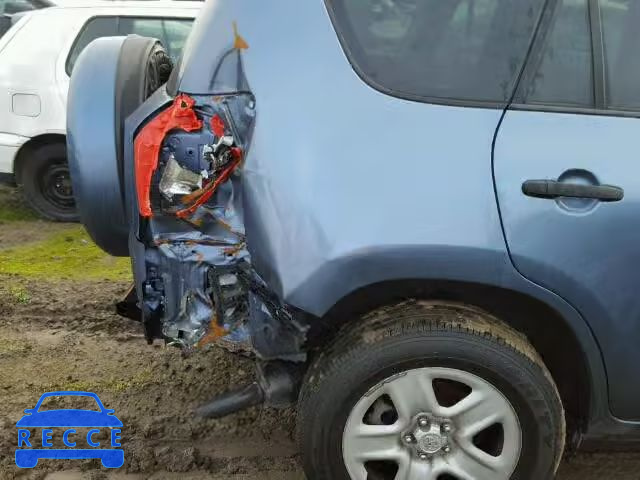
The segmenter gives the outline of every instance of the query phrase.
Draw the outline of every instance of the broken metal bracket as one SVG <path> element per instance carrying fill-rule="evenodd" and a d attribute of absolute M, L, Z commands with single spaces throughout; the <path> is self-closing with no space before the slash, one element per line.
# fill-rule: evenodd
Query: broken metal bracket
<path fill-rule="evenodd" d="M 142 312 L 138 304 L 138 298 L 136 289 L 134 283 L 128 290 L 124 297 L 120 301 L 116 303 L 116 313 L 122 317 L 137 321 L 142 323 Z"/>
<path fill-rule="evenodd" d="M 205 418 L 220 418 L 250 407 L 262 404 L 269 407 L 280 408 L 287 408 L 294 404 L 297 400 L 304 370 L 304 365 L 278 361 L 257 364 L 257 381 L 224 393 L 217 396 L 208 403 L 196 409 L 195 414 Z"/>

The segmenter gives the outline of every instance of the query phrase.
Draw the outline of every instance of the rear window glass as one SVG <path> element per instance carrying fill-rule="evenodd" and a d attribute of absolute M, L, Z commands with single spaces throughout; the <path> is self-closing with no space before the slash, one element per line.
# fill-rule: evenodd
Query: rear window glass
<path fill-rule="evenodd" d="M 510 98 L 545 0 L 326 0 L 345 50 L 356 70 L 373 86 L 389 93 L 419 99 L 449 99 L 504 103 Z"/>

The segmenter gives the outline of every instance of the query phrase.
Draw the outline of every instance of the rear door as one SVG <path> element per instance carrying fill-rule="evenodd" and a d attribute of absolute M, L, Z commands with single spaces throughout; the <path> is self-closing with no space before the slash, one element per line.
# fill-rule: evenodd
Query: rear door
<path fill-rule="evenodd" d="M 494 176 L 504 230 L 513 263 L 524 276 L 564 297 L 585 317 L 600 344 L 608 373 L 611 410 L 616 416 L 626 419 L 640 419 L 640 383 L 631 380 L 637 378 L 640 362 L 640 297 L 637 290 L 640 285 L 640 121 L 640 36 L 636 34 L 640 19 L 640 2 L 633 0 L 552 0 L 550 9 L 541 26 L 513 105 L 507 112 L 496 139 L 494 153 Z"/>

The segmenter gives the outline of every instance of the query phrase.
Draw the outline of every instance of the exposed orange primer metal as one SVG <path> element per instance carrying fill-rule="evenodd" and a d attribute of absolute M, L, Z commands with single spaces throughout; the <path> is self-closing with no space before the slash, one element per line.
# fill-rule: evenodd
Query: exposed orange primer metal
<path fill-rule="evenodd" d="M 199 340 L 197 344 L 197 348 L 201 348 L 211 343 L 228 334 L 228 331 L 222 326 L 218 325 L 217 317 L 215 314 L 210 321 L 209 328 L 206 335 Z"/>
<path fill-rule="evenodd" d="M 234 43 L 233 48 L 239 50 L 245 50 L 249 48 L 248 44 L 240 34 L 238 33 L 237 22 L 234 21 L 233 24 L 234 39 Z"/>

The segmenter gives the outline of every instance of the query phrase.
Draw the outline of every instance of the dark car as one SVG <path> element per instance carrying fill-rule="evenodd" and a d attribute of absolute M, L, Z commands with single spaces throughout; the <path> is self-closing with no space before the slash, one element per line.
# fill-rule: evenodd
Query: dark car
<path fill-rule="evenodd" d="M 540 480 L 554 477 L 563 453 L 591 440 L 632 439 L 640 434 L 640 384 L 634 381 L 639 372 L 640 302 L 634 287 L 640 282 L 640 188 L 635 143 L 640 122 L 640 60 L 637 55 L 640 2 L 627 0 L 331 0 L 296 1 L 209 0 L 196 23 L 179 62 L 171 69 L 155 40 L 130 37 L 95 41 L 82 53 L 72 79 L 68 117 L 72 178 L 83 223 L 101 248 L 115 255 L 131 256 L 136 287 L 124 312 L 141 319 L 149 342 L 159 338 L 190 352 L 216 342 L 245 352 L 257 359 L 257 382 L 219 396 L 197 411 L 203 416 L 220 416 L 255 403 L 280 406 L 297 404 L 300 453 L 310 479 Z"/>

